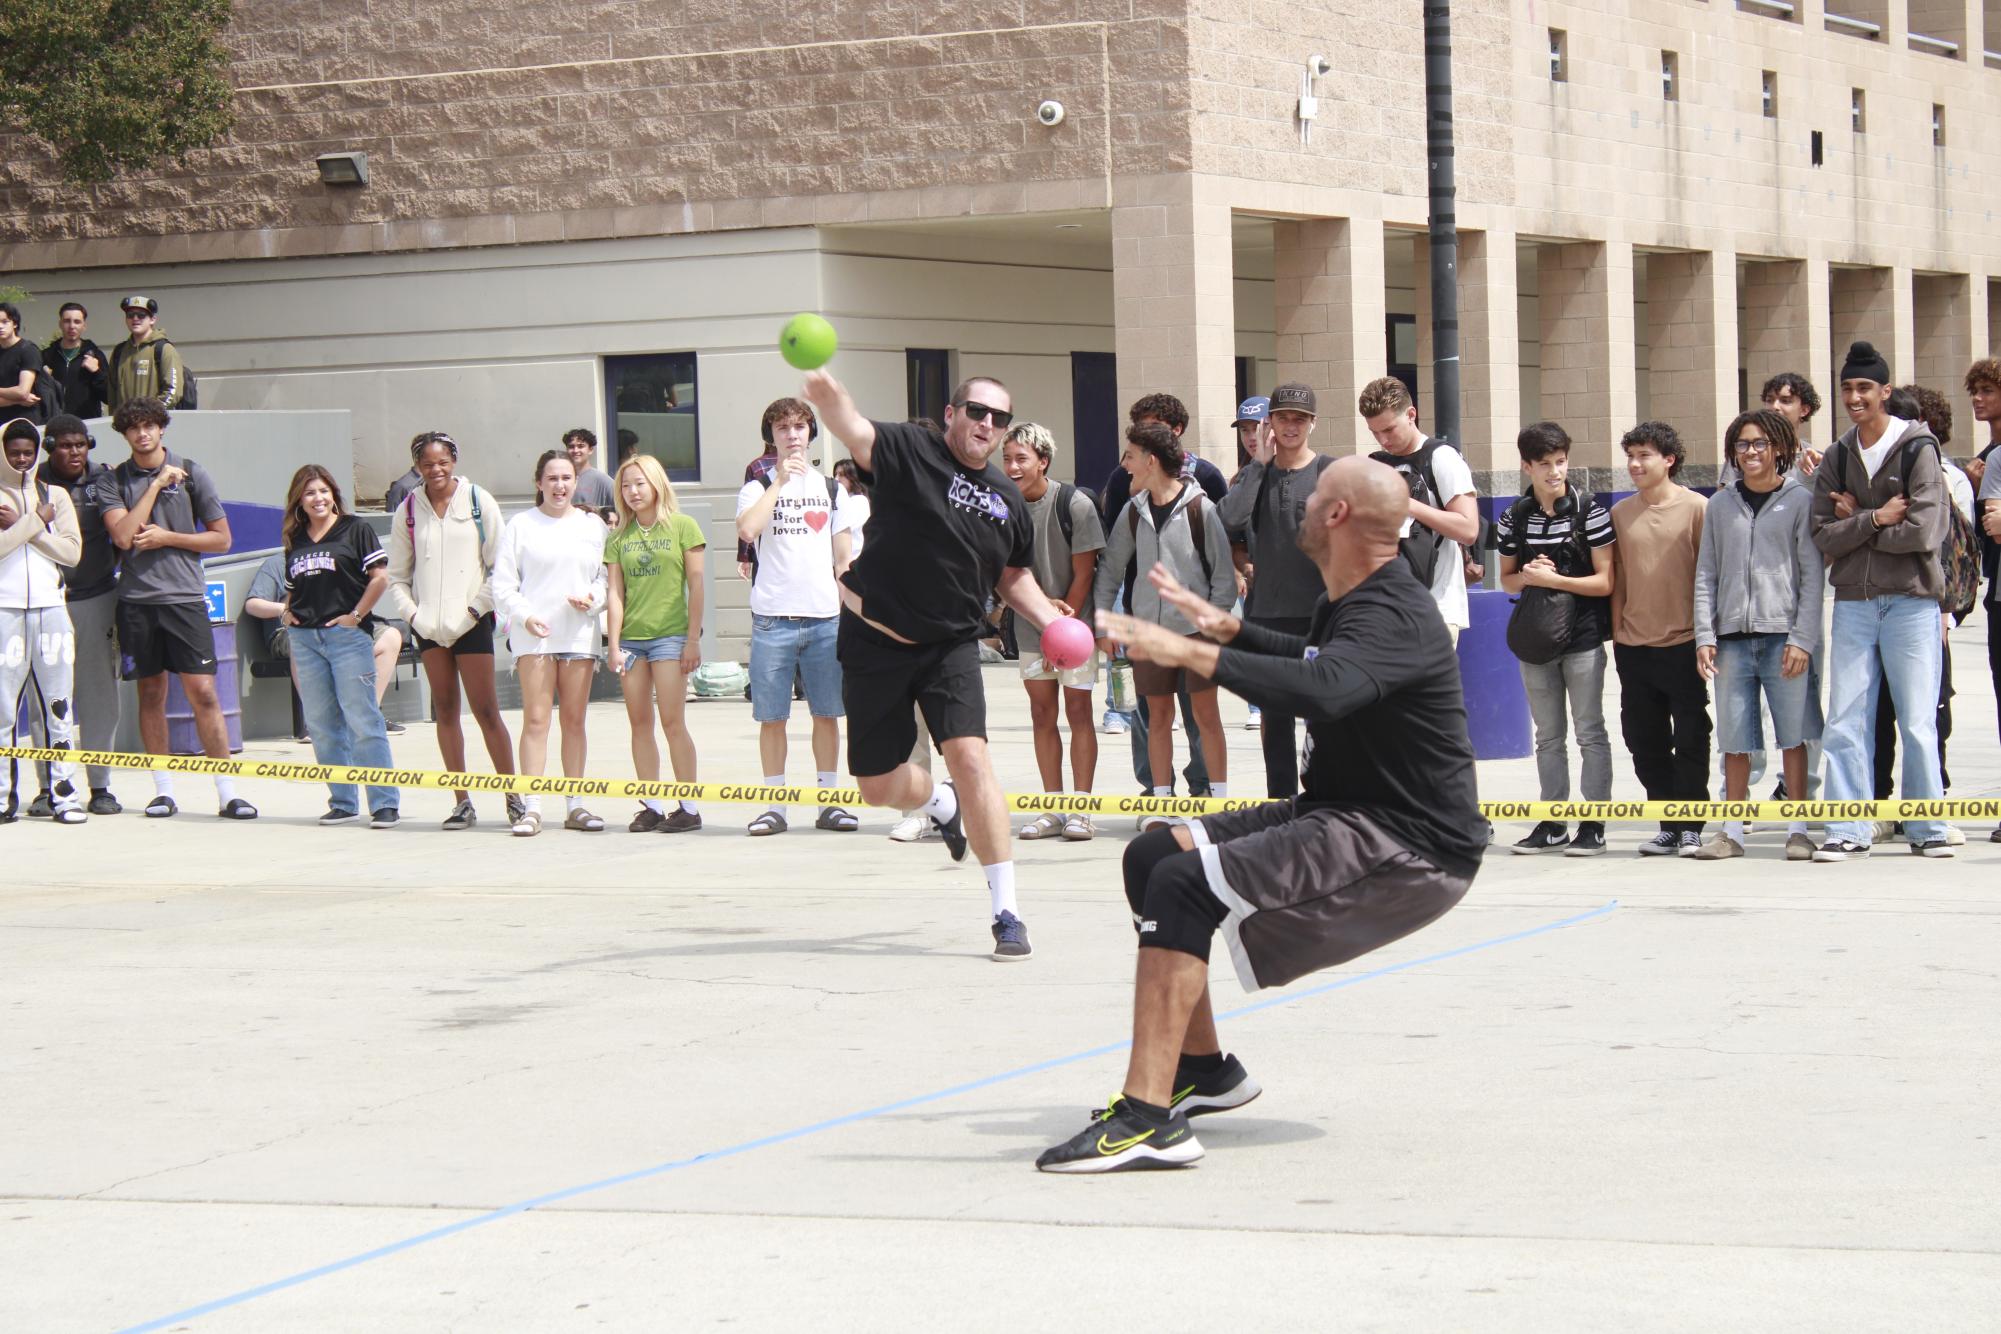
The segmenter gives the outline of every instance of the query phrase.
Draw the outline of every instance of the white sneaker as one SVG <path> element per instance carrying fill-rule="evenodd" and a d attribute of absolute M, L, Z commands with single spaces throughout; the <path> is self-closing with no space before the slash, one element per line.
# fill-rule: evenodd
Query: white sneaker
<path fill-rule="evenodd" d="M 931 819 L 921 814 L 913 814 L 903 818 L 894 826 L 889 835 L 890 840 L 906 843 L 914 843 L 937 838 Z"/>
<path fill-rule="evenodd" d="M 1101 732 L 1108 735 L 1114 735 L 1125 734 L 1128 730 L 1127 720 L 1120 714 L 1109 710 L 1104 713 L 1100 728 Z"/>
<path fill-rule="evenodd" d="M 1956 826 L 1948 825 L 1944 827 L 1944 841 L 1948 846 L 1957 847 L 1965 845 L 1965 833 Z"/>

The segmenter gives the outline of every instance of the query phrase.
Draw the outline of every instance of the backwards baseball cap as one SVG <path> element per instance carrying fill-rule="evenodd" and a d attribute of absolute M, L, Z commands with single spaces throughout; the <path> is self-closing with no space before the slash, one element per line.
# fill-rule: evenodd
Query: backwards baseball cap
<path fill-rule="evenodd" d="M 1275 388 L 1269 398 L 1268 412 L 1274 414 L 1281 411 L 1294 411 L 1317 417 L 1317 402 L 1314 390 L 1305 384 L 1297 382 L 1288 382 Z"/>
<path fill-rule="evenodd" d="M 1233 426 L 1239 426 L 1246 423 L 1258 423 L 1266 421 L 1269 417 L 1270 400 L 1263 396 L 1255 396 L 1244 399 L 1239 407 Z"/>
<path fill-rule="evenodd" d="M 120 305 L 122 311 L 130 311 L 136 308 L 143 309 L 148 315 L 157 315 L 159 308 L 158 301 L 146 295 L 132 295 L 123 299 Z"/>
<path fill-rule="evenodd" d="M 1890 384 L 1890 371 L 1886 360 L 1869 341 L 1857 341 L 1852 343 L 1840 371 L 1839 380 L 1866 379 L 1880 385 Z"/>

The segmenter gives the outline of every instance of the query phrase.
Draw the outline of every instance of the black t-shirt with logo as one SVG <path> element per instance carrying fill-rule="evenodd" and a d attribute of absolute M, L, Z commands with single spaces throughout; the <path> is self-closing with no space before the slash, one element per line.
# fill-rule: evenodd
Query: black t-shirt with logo
<path fill-rule="evenodd" d="M 1305 636 L 1293 636 L 1249 621 L 1219 654 L 1214 680 L 1253 703 L 1306 720 L 1308 739 L 1302 762 L 1300 809 L 1339 807 L 1362 811 L 1400 845 L 1451 874 L 1472 876 L 1486 849 L 1487 824 L 1481 813 L 1456 648 L 1432 597 L 1402 559 L 1392 559 L 1336 601 L 1320 600 Z"/>
<path fill-rule="evenodd" d="M 373 570 L 387 563 L 387 554 L 370 525 L 352 514 L 340 515 L 321 540 L 314 541 L 303 531 L 285 553 L 285 576 L 290 610 L 302 628 L 320 629 L 336 618 L 352 613 L 367 587 Z"/>
<path fill-rule="evenodd" d="M 874 422 L 876 436 L 869 470 L 860 474 L 871 490 L 871 515 L 865 549 L 843 578 L 847 586 L 862 598 L 864 615 L 916 644 L 940 644 L 973 639 L 985 632 L 985 603 L 1006 567 L 1032 568 L 1035 526 L 1017 486 L 991 463 L 978 471 L 961 468 L 940 435 L 905 423 Z"/>

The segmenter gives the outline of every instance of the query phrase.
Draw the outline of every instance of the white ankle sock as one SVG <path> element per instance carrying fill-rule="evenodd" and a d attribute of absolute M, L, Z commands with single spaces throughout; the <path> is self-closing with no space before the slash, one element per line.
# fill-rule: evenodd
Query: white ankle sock
<path fill-rule="evenodd" d="M 174 789 L 174 775 L 171 771 L 157 770 L 151 772 L 156 796 L 172 797 Z"/>
<path fill-rule="evenodd" d="M 582 799 L 574 795 L 570 795 L 565 797 L 566 807 L 566 813 L 573 813 L 582 808 Z"/>
<path fill-rule="evenodd" d="M 642 806 L 656 815 L 664 815 L 664 806 L 662 802 L 656 799 L 642 799 Z"/>
<path fill-rule="evenodd" d="M 989 888 L 993 914 L 996 918 L 1004 911 L 1013 913 L 1017 912 L 1014 862 L 1009 861 L 982 866 Z"/>
<path fill-rule="evenodd" d="M 1220 799 L 1227 798 L 1228 794 L 1227 787 L 1227 782 L 1217 781 L 1211 783 L 1211 796 Z"/>
<path fill-rule="evenodd" d="M 816 771 L 816 781 L 821 788 L 831 788 L 839 785 L 839 775 L 837 771 Z"/>
<path fill-rule="evenodd" d="M 687 813 L 693 815 L 699 815 L 699 811 L 695 802 L 684 800 L 679 803 L 680 808 Z"/>
<path fill-rule="evenodd" d="M 773 775 L 764 775 L 764 785 L 776 787 L 783 786 L 785 781 L 784 773 Z M 782 818 L 786 816 L 786 809 L 784 805 L 774 804 L 768 808 L 770 813 L 776 813 Z"/>
<path fill-rule="evenodd" d="M 1156 797 L 1173 797 L 1173 789 L 1171 785 L 1162 786 L 1158 784 L 1152 788 L 1152 795 Z"/>
<path fill-rule="evenodd" d="M 237 793 L 233 776 L 223 775 L 216 775 L 214 782 L 219 806 L 226 806 L 237 797 Z"/>
<path fill-rule="evenodd" d="M 960 810 L 954 789 L 942 780 L 934 779 L 932 791 L 926 802 L 918 808 L 920 813 L 931 817 L 941 822 L 947 822 Z"/>

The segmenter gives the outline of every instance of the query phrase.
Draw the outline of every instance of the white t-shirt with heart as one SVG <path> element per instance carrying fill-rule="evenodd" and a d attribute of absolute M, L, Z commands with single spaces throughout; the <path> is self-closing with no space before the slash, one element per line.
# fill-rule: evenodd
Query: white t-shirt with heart
<path fill-rule="evenodd" d="M 840 601 L 833 570 L 833 537 L 850 529 L 854 518 L 845 489 L 835 484 L 831 504 L 828 481 L 822 473 L 810 468 L 782 485 L 770 519 L 756 542 L 758 564 L 749 606 L 755 615 L 830 618 L 840 614 Z M 736 514 L 741 515 L 761 500 L 766 489 L 758 480 L 744 484 L 738 496 Z"/>

